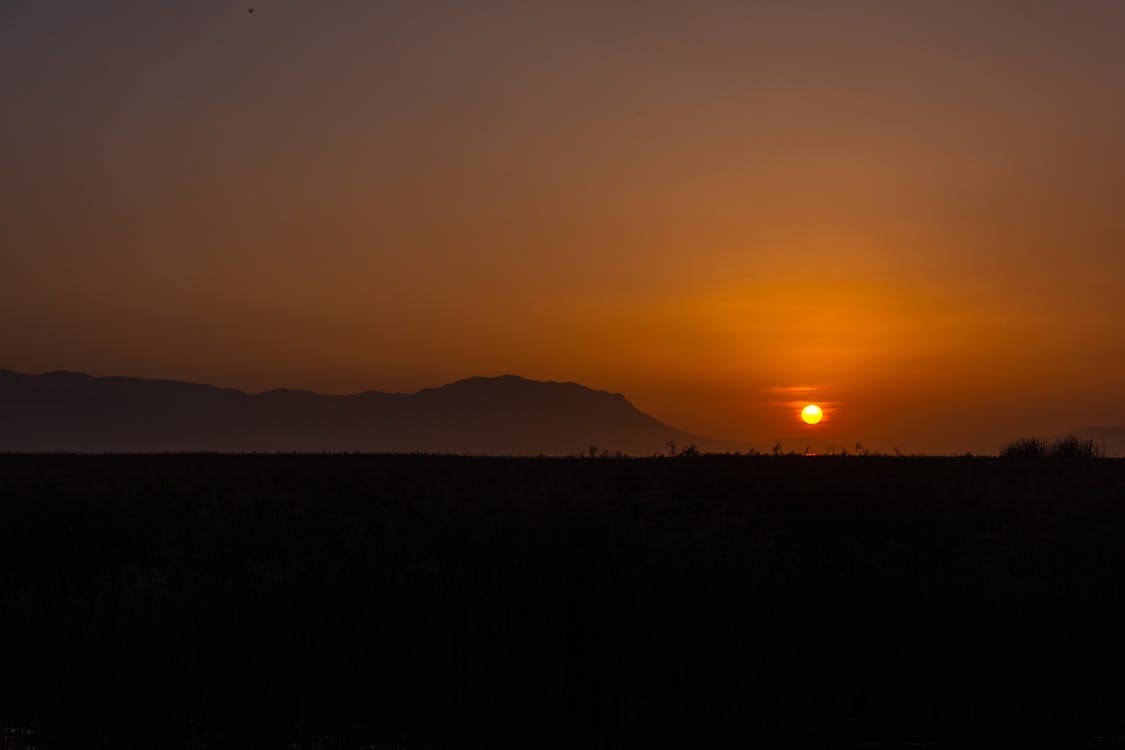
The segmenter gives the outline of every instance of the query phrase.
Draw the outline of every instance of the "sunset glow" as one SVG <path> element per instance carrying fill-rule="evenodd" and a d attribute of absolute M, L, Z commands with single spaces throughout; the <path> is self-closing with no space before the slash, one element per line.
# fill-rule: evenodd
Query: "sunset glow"
<path fill-rule="evenodd" d="M 248 11 L 225 3 L 62 2 L 10 2 L 0 14 L 1 134 L 10 147 L 0 186 L 1 367 L 189 380 L 252 391 L 283 387 L 341 394 L 370 390 L 411 392 L 478 375 L 569 381 L 624 394 L 636 407 L 684 430 L 766 450 L 778 439 L 803 448 L 791 401 L 825 399 L 817 443 L 935 451 L 993 451 L 1008 437 L 1125 424 L 1124 247 L 1125 3 L 1080 3 L 1015 13 L 996 3 L 882 3 L 860 12 L 847 3 L 378 3 L 277 0 Z M 832 390 L 779 396 L 768 389 L 796 383 Z M 843 420 L 826 399 L 847 401 Z"/>

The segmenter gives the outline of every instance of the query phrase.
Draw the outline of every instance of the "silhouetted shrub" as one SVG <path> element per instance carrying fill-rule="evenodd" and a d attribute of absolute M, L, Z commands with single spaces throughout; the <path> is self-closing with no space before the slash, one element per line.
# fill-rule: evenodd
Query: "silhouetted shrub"
<path fill-rule="evenodd" d="M 679 451 L 679 456 L 684 457 L 696 457 L 702 454 L 697 447 L 693 444 L 690 443 Z"/>
<path fill-rule="evenodd" d="M 1088 439 L 1084 439 L 1072 434 L 1050 442 L 1036 437 L 1024 437 L 1007 443 L 1000 452 L 1002 458 L 1040 459 L 1045 458 L 1087 459 L 1092 458 L 1103 458 L 1106 454 L 1105 448 Z"/>
<path fill-rule="evenodd" d="M 1038 438 L 1030 437 L 1024 437 L 1012 441 L 1006 444 L 1001 450 L 1000 455 L 1005 458 L 1045 458 L 1048 454 L 1048 446 L 1044 441 Z"/>
<path fill-rule="evenodd" d="M 1052 445 L 1050 455 L 1055 458 L 1104 458 L 1106 454 L 1104 446 L 1095 444 L 1093 440 L 1081 438 L 1072 434 L 1056 440 Z"/>

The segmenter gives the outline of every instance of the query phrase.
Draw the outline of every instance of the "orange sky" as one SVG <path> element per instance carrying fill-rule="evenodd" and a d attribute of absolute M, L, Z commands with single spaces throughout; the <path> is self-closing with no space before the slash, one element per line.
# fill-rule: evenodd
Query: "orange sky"
<path fill-rule="evenodd" d="M 60 369 L 201 381 L 252 390 L 283 386 L 340 393 L 369 389 L 412 391 L 471 375 L 512 373 L 624 392 L 637 407 L 689 431 L 769 446 L 777 440 L 930 452 L 994 451 L 1011 436 L 1125 424 L 1125 210 L 1125 6 L 1118 2 L 808 2 L 748 3 L 260 1 L 251 16 L 243 3 L 8 0 L 0 8 L 0 138 L 0 367 L 31 372 Z M 827 419 L 814 429 L 799 425 L 795 401 L 825 404 Z"/>

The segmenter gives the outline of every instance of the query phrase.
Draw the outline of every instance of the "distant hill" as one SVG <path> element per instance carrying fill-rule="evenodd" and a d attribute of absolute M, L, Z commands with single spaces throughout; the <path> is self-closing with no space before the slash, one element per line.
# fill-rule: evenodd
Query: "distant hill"
<path fill-rule="evenodd" d="M 582 454 L 594 443 L 605 450 L 641 455 L 665 452 L 667 441 L 696 445 L 702 450 L 724 450 L 733 446 L 679 431 L 634 408 L 623 396 L 570 383 L 532 381 L 512 375 L 470 378 L 408 395 L 369 391 L 343 397 L 282 389 L 256 394 L 192 383 L 122 377 L 95 377 L 70 371 L 30 375 L 0 369 L 0 451 L 133 452 L 205 451 L 238 452 L 337 451 L 502 454 Z"/>

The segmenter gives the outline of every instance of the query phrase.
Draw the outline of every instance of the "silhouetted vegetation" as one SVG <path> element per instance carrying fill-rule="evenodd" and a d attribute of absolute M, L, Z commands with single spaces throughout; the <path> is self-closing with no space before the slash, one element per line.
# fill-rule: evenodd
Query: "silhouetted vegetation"
<path fill-rule="evenodd" d="M 1008 443 L 1001 449 L 1000 456 L 1006 458 L 1029 459 L 1059 458 L 1064 459 L 1089 459 L 1106 457 L 1105 447 L 1089 439 L 1084 439 L 1072 434 L 1050 441 L 1034 437 L 1021 438 Z"/>
<path fill-rule="evenodd" d="M 722 456 L 692 454 L 690 460 L 327 455 L 0 456 L 0 747 L 308 748 L 635 747 L 679 743 L 685 747 L 841 747 L 906 735 L 935 747 L 1076 746 L 1125 718 L 1125 585 L 1125 461 L 1027 462 L 980 458 Z"/>

